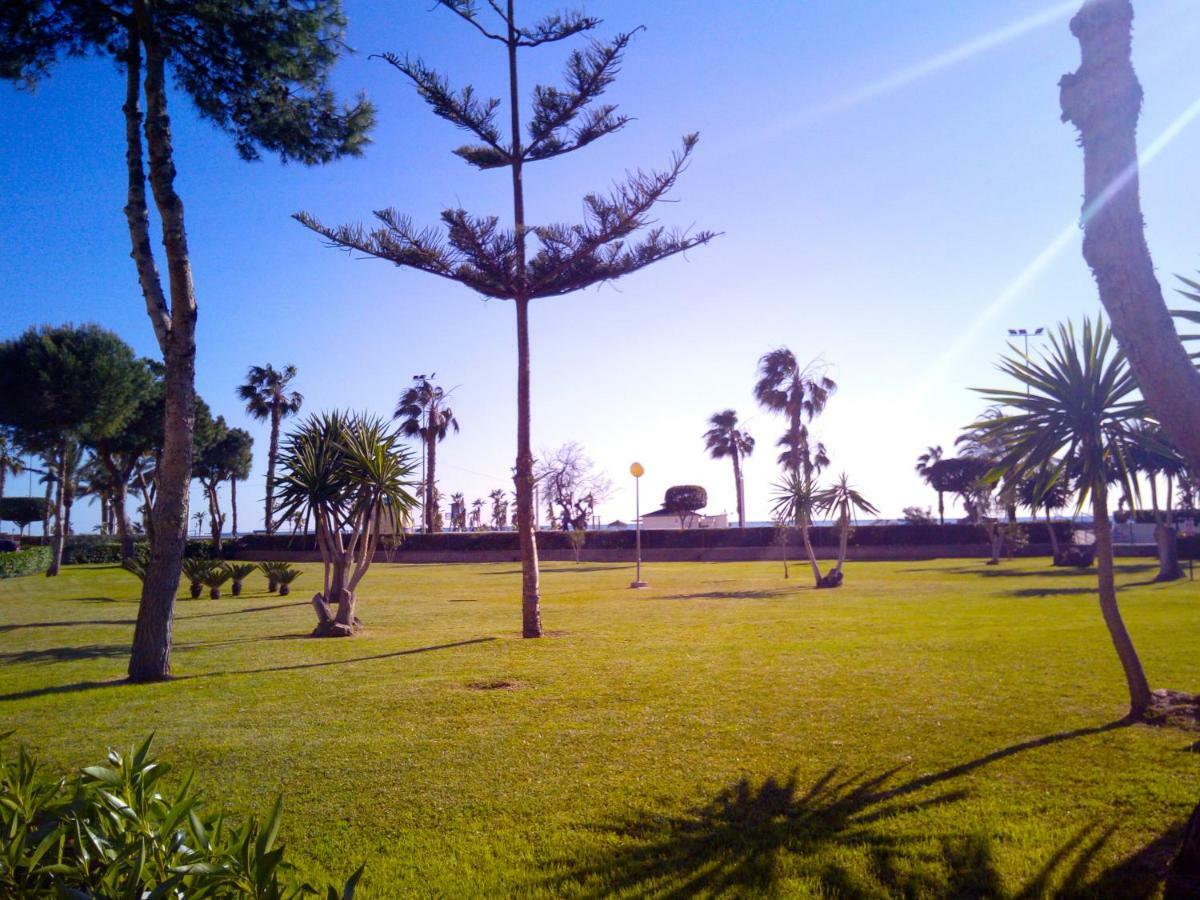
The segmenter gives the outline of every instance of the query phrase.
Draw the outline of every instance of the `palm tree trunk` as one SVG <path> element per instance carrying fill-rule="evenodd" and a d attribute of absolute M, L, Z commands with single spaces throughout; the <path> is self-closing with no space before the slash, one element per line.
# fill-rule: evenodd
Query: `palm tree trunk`
<path fill-rule="evenodd" d="M 64 487 L 66 476 L 68 449 L 64 442 L 55 451 L 54 463 L 55 475 L 53 483 L 54 488 L 54 502 L 53 509 L 54 531 L 51 561 L 46 573 L 47 577 L 58 576 L 62 561 L 65 536 L 64 519 Z"/>
<path fill-rule="evenodd" d="M 815 586 L 819 587 L 822 579 L 822 574 L 811 542 L 808 523 L 800 526 L 803 543 L 810 563 L 815 582 Z"/>
<path fill-rule="evenodd" d="M 1147 710 L 1151 701 L 1150 690 L 1136 650 L 1125 626 L 1118 604 L 1114 576 L 1114 566 L 1112 534 L 1107 505 L 1106 488 L 1102 485 L 1093 492 L 1093 512 L 1098 572 L 1099 605 L 1106 625 L 1126 677 L 1130 698 L 1130 717 L 1141 718 Z"/>
<path fill-rule="evenodd" d="M 518 356 L 518 394 L 517 453 L 514 478 L 517 504 L 517 522 L 522 562 L 522 633 L 525 638 L 541 637 L 539 568 L 535 533 L 533 526 L 533 458 L 531 448 L 530 352 L 529 347 L 528 308 L 530 300 L 527 291 L 525 216 L 521 158 L 522 154 L 517 62 L 518 34 L 515 25 L 514 1 L 507 0 L 507 43 L 509 70 L 513 203 L 516 246 L 515 261 L 518 290 L 514 301 L 516 308 Z"/>
<path fill-rule="evenodd" d="M 274 534 L 275 525 L 273 518 L 273 497 L 279 440 L 281 412 L 277 403 L 273 403 L 271 409 L 271 427 L 269 448 L 265 506 L 265 528 L 268 535 Z"/>
<path fill-rule="evenodd" d="M 938 500 L 939 522 L 940 525 L 944 526 L 944 496 L 943 491 L 937 491 Z"/>
<path fill-rule="evenodd" d="M 731 455 L 734 473 L 735 483 L 735 489 L 739 526 L 740 530 L 746 527 L 744 496 L 744 488 L 741 471 L 739 453 L 735 445 L 732 451 Z"/>
<path fill-rule="evenodd" d="M 1081 64 L 1077 72 L 1064 76 L 1059 85 L 1063 119 L 1076 125 L 1084 152 L 1083 255 L 1092 271 L 1115 334 L 1145 398 L 1192 468 L 1200 470 L 1200 409 L 1200 375 L 1178 337 L 1159 284 L 1145 239 L 1143 214 L 1140 205 L 1136 130 L 1143 94 L 1132 64 L 1133 5 L 1129 0 L 1086 0 L 1070 26 L 1081 47 Z"/>
<path fill-rule="evenodd" d="M 849 518 L 848 513 L 844 511 L 839 522 L 839 549 L 838 558 L 834 570 L 840 572 L 843 567 L 847 552 L 848 544 Z"/>
<path fill-rule="evenodd" d="M 196 304 L 188 252 L 183 205 L 173 186 L 175 172 L 165 85 L 165 56 L 145 0 L 134 0 L 137 28 L 146 49 L 145 91 L 147 108 L 145 131 L 149 154 L 149 178 L 162 226 L 162 240 L 166 256 L 171 302 L 168 313 L 159 295 L 146 294 L 148 308 L 164 354 L 165 372 L 164 442 L 156 479 L 153 538 L 129 663 L 129 678 L 137 682 L 169 678 L 173 615 L 187 533 L 188 493 L 193 461 L 192 433 L 194 424 Z M 140 246 L 131 228 L 136 258 Z M 130 165 L 131 188 L 135 173 Z M 140 170 L 140 144 L 136 160 Z M 141 217 L 145 216 L 143 191 Z"/>
<path fill-rule="evenodd" d="M 426 499 L 424 512 L 425 516 L 425 529 L 428 534 L 435 531 L 436 512 L 435 497 L 436 442 L 436 433 L 432 422 L 429 422 L 429 433 L 426 439 L 427 443 L 427 472 L 425 489 Z"/>

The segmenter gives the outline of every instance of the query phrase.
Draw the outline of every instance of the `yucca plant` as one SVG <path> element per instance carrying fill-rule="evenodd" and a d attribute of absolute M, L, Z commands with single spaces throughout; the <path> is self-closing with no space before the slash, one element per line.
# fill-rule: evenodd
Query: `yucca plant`
<path fill-rule="evenodd" d="M 859 491 L 849 484 L 847 476 L 843 472 L 832 486 L 817 493 L 814 499 L 817 509 L 824 514 L 832 514 L 837 520 L 839 531 L 839 550 L 836 565 L 817 587 L 838 587 L 842 582 L 842 572 L 847 552 L 849 532 L 852 520 L 858 512 L 877 516 L 878 510 Z"/>
<path fill-rule="evenodd" d="M 1015 345 L 1010 345 L 1014 354 L 1002 358 L 997 368 L 1018 382 L 1017 389 L 979 389 L 989 402 L 1002 405 L 1005 412 L 972 425 L 984 437 L 994 437 L 1005 448 L 989 477 L 1017 482 L 1028 474 L 1038 479 L 1033 496 L 1039 497 L 1059 483 L 1070 482 L 1078 488 L 1079 505 L 1091 499 L 1095 536 L 1100 609 L 1128 682 L 1131 717 L 1141 718 L 1151 705 L 1151 693 L 1142 666 L 1119 609 L 1114 579 L 1112 534 L 1108 506 L 1108 485 L 1115 471 L 1131 496 L 1137 493 L 1127 462 L 1136 427 L 1148 414 L 1123 352 L 1114 343 L 1112 333 L 1101 317 L 1095 321 L 1085 320 L 1081 335 L 1072 324 L 1059 325 L 1041 359 L 1026 359 Z"/>
<path fill-rule="evenodd" d="M 210 598 L 215 600 L 221 598 L 221 587 L 232 577 L 232 573 L 227 565 L 220 563 L 212 563 L 209 568 L 203 579 L 203 584 L 210 588 Z"/>
<path fill-rule="evenodd" d="M 284 518 L 299 516 L 314 522 L 317 543 L 325 565 L 324 589 L 313 598 L 319 621 L 314 636 L 349 636 L 360 625 L 355 616 L 355 589 L 371 563 L 385 521 L 395 532 L 403 529 L 416 502 L 408 490 L 415 485 L 413 459 L 399 430 L 391 430 L 381 419 L 359 413 L 336 411 L 311 416 L 289 436 L 281 461 L 284 473 L 278 486 L 278 514 Z M 339 606 L 336 615 L 331 611 L 331 603 Z"/>
<path fill-rule="evenodd" d="M 231 579 L 231 592 L 232 596 L 237 597 L 241 594 L 243 587 L 243 583 L 246 578 L 258 569 L 258 566 L 252 563 L 235 563 L 233 564 L 227 564 Z"/>
<path fill-rule="evenodd" d="M 243 824 L 233 828 L 223 812 L 207 812 L 190 776 L 175 791 L 168 790 L 163 779 L 172 769 L 150 756 L 150 738 L 126 754 L 110 751 L 105 765 L 90 766 L 71 776 L 58 779 L 44 774 L 36 760 L 22 746 L 14 756 L 0 755 L 0 892 L 0 897 L 106 897 L 205 898 L 246 897 L 287 900 L 319 894 L 316 887 L 301 881 L 276 842 L 282 818 L 282 798 L 277 799 L 267 820 L 238 816 Z M 328 885 L 322 891 L 329 900 L 352 898 L 363 871 L 361 866 L 340 889 Z"/>
<path fill-rule="evenodd" d="M 783 547 L 785 579 L 788 577 L 787 556 L 787 530 L 794 527 L 800 531 L 816 584 L 820 584 L 822 576 L 811 542 L 810 529 L 816 509 L 816 484 L 812 478 L 800 471 L 784 470 L 782 481 L 772 485 L 774 501 L 772 507 L 773 516 L 782 528 L 781 542 Z"/>
<path fill-rule="evenodd" d="M 292 568 L 288 566 L 285 566 L 278 571 L 276 576 L 279 584 L 279 596 L 286 596 L 290 594 L 290 586 L 296 579 L 301 574 L 300 570 Z"/>
<path fill-rule="evenodd" d="M 209 570 L 215 565 L 211 560 L 196 558 L 184 558 L 182 565 L 182 575 L 189 580 L 190 595 L 192 599 L 200 598 Z"/>

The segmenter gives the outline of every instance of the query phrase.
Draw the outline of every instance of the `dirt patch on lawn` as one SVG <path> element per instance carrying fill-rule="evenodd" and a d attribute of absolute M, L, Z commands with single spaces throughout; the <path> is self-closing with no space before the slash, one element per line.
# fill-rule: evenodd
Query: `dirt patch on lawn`
<path fill-rule="evenodd" d="M 1163 689 L 1152 691 L 1151 705 L 1145 716 L 1146 724 L 1165 727 L 1174 727 L 1192 731 L 1200 732 L 1200 695 Z"/>
<path fill-rule="evenodd" d="M 501 679 L 502 680 L 480 681 L 469 682 L 466 686 L 468 690 L 477 691 L 508 690 L 515 690 L 521 687 L 521 683 L 513 680 Z"/>

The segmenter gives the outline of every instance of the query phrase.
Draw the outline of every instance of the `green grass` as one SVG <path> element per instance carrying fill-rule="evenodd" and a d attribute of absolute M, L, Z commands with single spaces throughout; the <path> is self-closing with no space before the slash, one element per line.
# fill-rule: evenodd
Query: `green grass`
<path fill-rule="evenodd" d="M 516 565 L 374 566 L 359 592 L 366 632 L 353 640 L 308 640 L 318 568 L 307 566 L 292 597 L 269 596 L 256 576 L 240 599 L 180 601 L 176 623 L 175 682 L 144 686 L 122 685 L 139 583 L 118 568 L 70 567 L 56 580 L 28 578 L 0 581 L 0 723 L 60 770 L 96 761 L 107 746 L 127 746 L 154 729 L 159 754 L 183 770 L 195 768 L 211 802 L 265 813 L 275 792 L 285 792 L 288 855 L 313 876 L 343 876 L 366 859 L 365 895 L 659 894 L 700 890 L 809 896 L 1082 894 L 1112 896 L 1151 894 L 1183 820 L 1197 799 L 1196 733 L 1117 724 L 1126 707 L 1123 679 L 1086 576 L 1027 561 L 991 568 L 969 561 L 851 564 L 842 590 L 813 592 L 803 569 L 784 582 L 778 564 L 664 564 L 645 567 L 651 590 L 630 591 L 631 567 L 549 564 L 543 574 L 544 641 L 520 640 Z M 1153 686 L 1195 690 L 1200 679 L 1200 592 L 1194 584 L 1148 585 L 1150 565 L 1120 566 L 1124 613 Z"/>

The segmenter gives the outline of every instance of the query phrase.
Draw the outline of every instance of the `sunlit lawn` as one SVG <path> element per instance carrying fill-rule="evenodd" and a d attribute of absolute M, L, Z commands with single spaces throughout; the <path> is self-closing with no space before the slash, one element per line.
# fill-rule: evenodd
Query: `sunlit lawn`
<path fill-rule="evenodd" d="M 154 730 L 159 754 L 184 770 L 195 768 L 211 802 L 264 812 L 277 791 L 286 795 L 288 855 L 313 875 L 343 875 L 366 860 L 366 895 L 667 894 L 694 890 L 848 896 L 1033 895 L 1060 890 L 1107 896 L 1146 894 L 1199 790 L 1197 734 L 1118 724 L 1125 708 L 1123 680 L 1085 576 L 1022 561 L 991 569 L 971 561 L 851 564 L 842 590 L 813 592 L 802 570 L 785 582 L 778 564 L 662 564 L 645 569 L 651 590 L 630 591 L 630 567 L 550 564 L 542 577 L 547 640 L 520 640 L 516 565 L 374 566 L 361 589 L 360 613 L 368 629 L 354 640 L 309 640 L 317 567 L 307 567 L 292 597 L 269 596 L 257 576 L 240 599 L 180 601 L 176 626 L 175 682 L 150 686 L 120 685 L 136 609 L 137 581 L 117 568 L 73 567 L 58 579 L 0 580 L 0 732 L 11 729 L 58 769 L 85 764 Z M 1200 688 L 1200 589 L 1185 583 L 1129 586 L 1121 601 L 1153 686 Z M 1118 578 L 1125 585 L 1148 581 L 1152 567 L 1125 565 Z"/>

